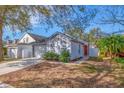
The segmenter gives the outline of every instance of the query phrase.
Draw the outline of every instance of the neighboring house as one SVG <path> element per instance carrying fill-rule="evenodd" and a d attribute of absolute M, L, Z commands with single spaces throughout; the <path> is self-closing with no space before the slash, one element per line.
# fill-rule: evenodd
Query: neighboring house
<path fill-rule="evenodd" d="M 48 51 L 53 51 L 59 54 L 61 53 L 62 49 L 67 49 L 70 53 L 71 58 L 69 59 L 73 60 L 79 58 L 85 58 L 89 56 L 89 50 L 88 43 L 82 40 L 78 40 L 74 38 L 69 35 L 59 32 L 56 32 L 56 33 L 49 37 L 46 37 L 37 35 L 30 33 L 25 33 L 18 42 L 16 41 L 13 43 L 8 43 L 7 46 L 8 52 L 8 56 L 12 58 L 28 58 L 33 57 L 42 58 L 43 54 Z"/>

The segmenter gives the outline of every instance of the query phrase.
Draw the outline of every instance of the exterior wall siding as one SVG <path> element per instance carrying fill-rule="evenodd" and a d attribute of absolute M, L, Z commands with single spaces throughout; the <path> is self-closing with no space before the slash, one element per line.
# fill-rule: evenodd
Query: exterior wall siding
<path fill-rule="evenodd" d="M 71 54 L 71 43 L 69 39 L 65 36 L 62 35 L 58 35 L 52 39 L 48 41 L 47 46 L 47 51 L 53 51 L 59 54 L 61 53 L 62 49 L 67 49 Z"/>
<path fill-rule="evenodd" d="M 35 42 L 35 41 L 29 34 L 25 34 L 23 38 L 18 42 L 21 43 L 28 43 Z"/>
<path fill-rule="evenodd" d="M 41 58 L 42 58 L 43 55 L 46 51 L 46 45 L 38 45 L 34 46 L 34 57 Z"/>
<path fill-rule="evenodd" d="M 99 50 L 100 49 L 96 48 L 89 47 L 89 57 L 98 57 L 99 55 Z"/>
<path fill-rule="evenodd" d="M 71 45 L 71 60 L 83 57 L 83 49 L 82 44 L 81 44 L 77 42 L 73 42 L 72 40 Z"/>

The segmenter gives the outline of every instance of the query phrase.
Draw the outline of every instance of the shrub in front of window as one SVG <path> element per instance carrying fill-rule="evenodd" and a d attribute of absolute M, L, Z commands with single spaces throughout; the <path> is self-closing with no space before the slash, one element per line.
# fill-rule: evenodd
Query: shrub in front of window
<path fill-rule="evenodd" d="M 68 63 L 70 60 L 70 55 L 69 51 L 64 49 L 63 51 L 62 49 L 60 56 L 59 55 L 59 60 L 65 63 Z"/>
<path fill-rule="evenodd" d="M 58 61 L 59 59 L 59 55 L 57 53 L 53 52 L 46 52 L 43 56 L 44 59 L 49 60 L 54 60 Z"/>

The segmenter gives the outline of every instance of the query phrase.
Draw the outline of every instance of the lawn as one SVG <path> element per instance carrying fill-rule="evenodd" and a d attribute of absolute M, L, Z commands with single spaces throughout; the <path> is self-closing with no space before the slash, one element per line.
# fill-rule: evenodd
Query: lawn
<path fill-rule="evenodd" d="M 124 87 L 124 70 L 123 66 L 121 69 L 117 64 L 113 63 L 110 67 L 110 64 L 107 62 L 89 62 L 80 64 L 70 63 L 65 63 L 51 62 L 45 61 L 41 63 L 19 71 L 14 72 L 1 76 L 0 77 L 0 81 L 11 85 L 15 87 L 32 88 L 71 88 L 81 88 L 104 87 Z"/>

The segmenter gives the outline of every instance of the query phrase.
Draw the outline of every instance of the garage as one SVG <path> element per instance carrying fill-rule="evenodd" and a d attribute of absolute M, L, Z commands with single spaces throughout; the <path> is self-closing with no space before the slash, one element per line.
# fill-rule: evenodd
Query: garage
<path fill-rule="evenodd" d="M 21 54 L 22 58 L 28 58 L 32 57 L 32 46 L 28 45 L 23 45 L 21 50 Z"/>
<path fill-rule="evenodd" d="M 9 57 L 13 58 L 17 58 L 17 48 L 10 48 L 9 47 L 8 52 Z"/>
<path fill-rule="evenodd" d="M 23 49 L 22 52 L 22 58 L 30 58 L 31 56 L 31 52 L 27 49 Z"/>
<path fill-rule="evenodd" d="M 42 57 L 45 52 L 45 46 L 41 45 L 43 46 L 35 46 L 34 49 L 34 56 L 37 58 L 42 58 Z"/>

